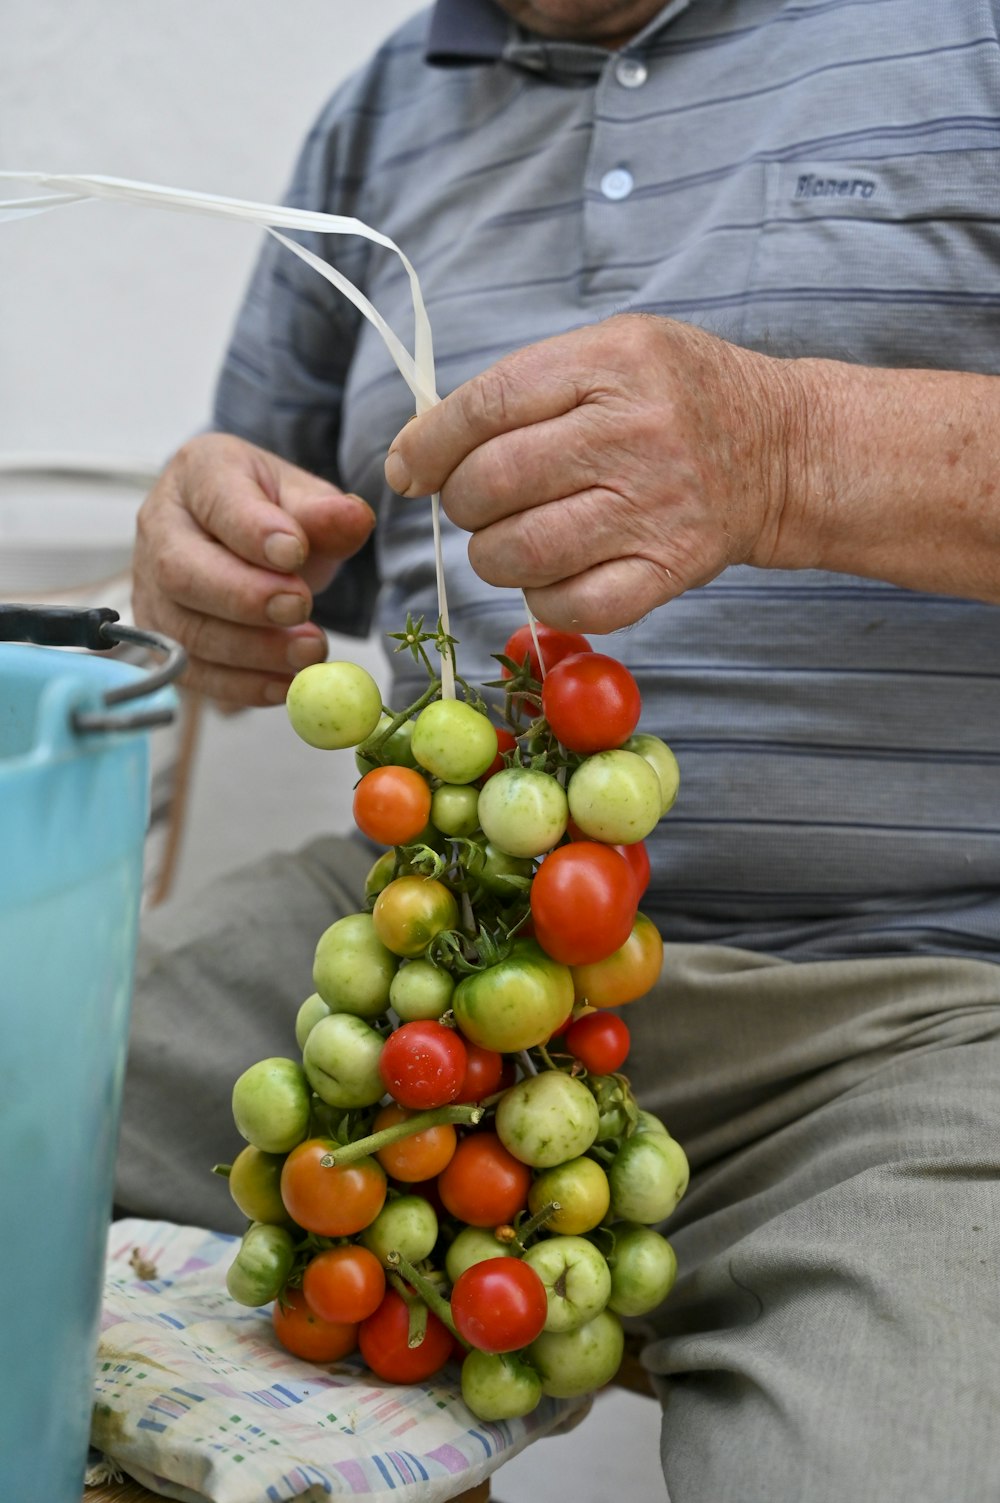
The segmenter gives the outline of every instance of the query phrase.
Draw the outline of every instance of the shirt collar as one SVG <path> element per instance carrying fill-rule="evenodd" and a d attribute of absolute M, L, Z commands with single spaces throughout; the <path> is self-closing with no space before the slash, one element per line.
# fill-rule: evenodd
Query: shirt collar
<path fill-rule="evenodd" d="M 502 57 L 510 32 L 509 19 L 489 0 L 436 0 L 431 20 L 425 57 L 428 63 L 439 66 L 455 66 L 496 62 Z"/>
<path fill-rule="evenodd" d="M 585 44 L 548 42 L 521 31 L 492 0 L 436 0 L 431 18 L 425 57 L 429 64 L 446 67 L 498 62 L 501 57 L 544 72 L 555 54 L 572 55 L 586 53 L 591 63 L 604 50 Z M 690 0 L 671 0 L 647 25 L 635 40 L 643 40 L 688 7 Z"/>

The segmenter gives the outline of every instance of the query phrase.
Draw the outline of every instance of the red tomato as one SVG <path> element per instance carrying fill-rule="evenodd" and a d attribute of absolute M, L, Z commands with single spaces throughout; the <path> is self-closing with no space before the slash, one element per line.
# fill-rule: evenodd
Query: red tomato
<path fill-rule="evenodd" d="M 358 1344 L 363 1358 L 370 1370 L 385 1381 L 405 1383 L 420 1383 L 441 1369 L 453 1354 L 453 1333 L 432 1313 L 428 1312 L 426 1330 L 420 1345 L 408 1347 L 409 1310 L 401 1296 L 394 1289 L 388 1289 L 382 1302 L 373 1314 L 361 1323 L 358 1332 Z"/>
<path fill-rule="evenodd" d="M 593 651 L 586 637 L 578 633 L 562 631 L 537 622 L 535 628 L 541 653 L 541 663 L 532 638 L 530 625 L 521 626 L 510 636 L 502 653 L 520 665 L 527 656 L 531 674 L 536 680 L 543 681 L 548 672 L 566 656 Z M 507 668 L 502 668 L 502 678 L 508 678 L 512 676 Z"/>
<path fill-rule="evenodd" d="M 374 1158 L 367 1156 L 343 1166 L 321 1167 L 320 1159 L 339 1145 L 329 1139 L 308 1139 L 291 1150 L 282 1167 L 280 1184 L 282 1200 L 292 1219 L 305 1230 L 327 1237 L 351 1236 L 369 1226 L 382 1208 L 387 1189 L 385 1171 Z"/>
<path fill-rule="evenodd" d="M 584 1064 L 589 1072 L 600 1075 L 611 1074 L 620 1069 L 628 1055 L 630 1044 L 630 1034 L 627 1024 L 611 1012 L 595 1012 L 583 1016 L 571 1025 L 564 1036 L 567 1050 Z"/>
<path fill-rule="evenodd" d="M 633 732 L 638 722 L 641 708 L 640 692 L 635 679 L 625 666 L 607 655 L 587 652 L 564 658 L 548 674 L 542 687 L 542 709 L 551 731 L 568 750 L 583 754 L 621 747 Z"/>
<path fill-rule="evenodd" d="M 628 845 L 617 845 L 613 848 L 621 853 L 629 865 L 636 884 L 636 904 L 640 902 L 649 885 L 651 870 L 649 855 L 643 841 L 637 841 Z"/>
<path fill-rule="evenodd" d="M 549 853 L 539 867 L 531 884 L 530 903 L 537 941 L 550 957 L 572 967 L 602 960 L 623 945 L 631 932 L 636 914 L 635 882 L 626 858 L 612 847 L 596 842 L 574 841 Z"/>
<path fill-rule="evenodd" d="M 516 738 L 511 731 L 501 727 L 496 730 L 498 747 L 497 755 L 486 770 L 481 776 L 480 783 L 484 783 L 507 765 L 504 759 L 504 753 L 513 750 L 517 743 Z"/>
<path fill-rule="evenodd" d="M 414 769 L 395 765 L 374 768 L 363 776 L 354 791 L 353 814 L 358 828 L 373 841 L 389 846 L 405 844 L 416 839 L 429 822 L 431 808 L 431 790 L 425 778 Z"/>
<path fill-rule="evenodd" d="M 466 1075 L 459 1095 L 455 1098 L 456 1102 L 463 1103 L 479 1102 L 501 1089 L 505 1060 L 503 1055 L 466 1040 L 465 1045 L 467 1057 Z"/>
<path fill-rule="evenodd" d="M 457 1136 L 454 1126 L 442 1124 L 412 1134 L 376 1151 L 376 1156 L 389 1176 L 397 1181 L 410 1184 L 435 1178 L 447 1166 L 457 1147 Z M 377 1132 L 406 1120 L 414 1114 L 406 1108 L 398 1105 L 387 1105 L 376 1114 L 371 1131 Z"/>
<path fill-rule="evenodd" d="M 438 1189 L 446 1210 L 458 1220 L 472 1226 L 493 1227 L 510 1223 L 527 1204 L 531 1183 L 531 1168 L 511 1155 L 494 1132 L 477 1131 L 462 1139 L 450 1163 L 438 1179 Z"/>
<path fill-rule="evenodd" d="M 428 1109 L 455 1101 L 464 1081 L 467 1061 L 466 1048 L 462 1038 L 455 1030 L 435 1020 L 416 1020 L 402 1025 L 389 1035 L 379 1057 L 379 1072 L 386 1089 L 400 1105 L 417 1109 Z"/>
<path fill-rule="evenodd" d="M 487 1258 L 466 1269 L 454 1283 L 451 1298 L 451 1309 L 458 1333 L 475 1348 L 488 1353 L 510 1352 L 528 1345 L 542 1332 L 547 1316 L 548 1304 L 546 1290 L 541 1278 L 532 1267 L 516 1258 Z"/>
<path fill-rule="evenodd" d="M 272 1317 L 274 1330 L 279 1341 L 288 1351 L 305 1360 L 323 1363 L 335 1362 L 354 1351 L 358 1343 L 358 1327 L 356 1323 L 333 1322 L 322 1319 L 307 1304 L 302 1290 L 293 1288 L 285 1291 L 280 1300 L 275 1301 Z"/>
<path fill-rule="evenodd" d="M 308 1263 L 303 1273 L 302 1290 L 307 1306 L 323 1321 L 356 1324 L 373 1312 L 381 1302 L 385 1292 L 385 1275 L 377 1257 L 365 1247 L 358 1245 L 344 1245 L 320 1251 Z"/>
<path fill-rule="evenodd" d="M 663 940 L 655 925 L 643 913 L 638 913 L 630 935 L 622 946 L 604 959 L 591 964 L 572 967 L 575 999 L 595 1007 L 616 1007 L 642 997 L 654 986 L 660 976 L 663 960 Z"/>

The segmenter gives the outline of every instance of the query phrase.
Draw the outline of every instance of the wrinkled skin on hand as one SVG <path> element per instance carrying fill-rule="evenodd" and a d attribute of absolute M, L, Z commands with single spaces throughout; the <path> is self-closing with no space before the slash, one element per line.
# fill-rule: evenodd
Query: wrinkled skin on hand
<path fill-rule="evenodd" d="M 715 577 L 731 563 L 776 564 L 787 519 L 786 498 L 797 408 L 793 364 L 753 354 L 692 327 L 646 315 L 622 315 L 518 351 L 461 387 L 401 431 L 390 448 L 385 478 L 401 495 L 418 496 L 439 490 L 448 517 L 470 533 L 469 558 L 478 575 L 493 585 L 522 587 L 534 614 L 552 626 L 602 634 L 633 623 L 660 604 Z"/>
<path fill-rule="evenodd" d="M 322 630 L 309 622 L 313 593 L 328 585 L 340 562 L 361 548 L 375 521 L 367 503 L 239 438 L 211 433 L 189 442 L 173 457 L 140 509 L 133 563 L 133 603 L 136 620 L 181 642 L 190 657 L 185 683 L 230 706 L 282 703 L 290 680 L 300 668 L 326 658 L 326 642 Z"/>

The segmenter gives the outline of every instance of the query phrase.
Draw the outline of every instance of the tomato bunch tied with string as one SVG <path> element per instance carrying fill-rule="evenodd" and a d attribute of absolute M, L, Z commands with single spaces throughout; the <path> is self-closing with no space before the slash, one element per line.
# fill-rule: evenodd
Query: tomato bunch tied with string
<path fill-rule="evenodd" d="M 498 654 L 497 704 L 458 677 L 449 633 L 410 620 L 394 640 L 428 670 L 427 689 L 402 711 L 385 706 L 375 681 L 354 663 L 326 663 L 303 669 L 292 684 L 286 708 L 296 733 L 316 748 L 355 750 L 354 819 L 360 831 L 383 850 L 369 870 L 364 907 L 333 922 L 316 938 L 312 994 L 297 1004 L 294 1058 L 261 1059 L 234 1082 L 232 1117 L 246 1145 L 222 1172 L 249 1223 L 226 1280 L 232 1296 L 248 1306 L 272 1305 L 275 1337 L 305 1361 L 360 1363 L 384 1381 L 420 1382 L 456 1361 L 465 1402 L 479 1419 L 498 1420 L 530 1412 L 543 1396 L 572 1398 L 610 1382 L 622 1357 L 623 1317 L 647 1313 L 667 1296 L 677 1271 L 673 1250 L 656 1225 L 670 1215 L 687 1185 L 687 1157 L 662 1123 L 639 1108 L 625 1074 L 630 1030 L 616 1010 L 650 992 L 662 968 L 663 939 L 641 908 L 650 873 L 644 840 L 673 805 L 680 775 L 667 743 L 639 729 L 641 701 L 632 673 L 580 636 L 532 623 L 515 631 Z"/>

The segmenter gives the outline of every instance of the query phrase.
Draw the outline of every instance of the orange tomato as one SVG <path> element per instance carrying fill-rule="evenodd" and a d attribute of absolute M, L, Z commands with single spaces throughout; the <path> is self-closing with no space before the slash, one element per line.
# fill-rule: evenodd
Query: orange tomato
<path fill-rule="evenodd" d="M 600 961 L 571 967 L 576 1003 L 586 1003 L 597 1008 L 619 1006 L 644 996 L 658 980 L 662 968 L 663 954 L 663 939 L 650 919 L 639 912 L 629 936 L 622 946 Z"/>
<path fill-rule="evenodd" d="M 435 1178 L 449 1163 L 456 1150 L 457 1136 L 454 1126 L 444 1124 L 414 1133 L 377 1151 L 375 1156 L 389 1175 L 396 1180 L 409 1184 Z M 394 1103 L 381 1108 L 374 1120 L 372 1130 L 376 1132 L 404 1121 L 416 1114 L 412 1111 Z"/>

